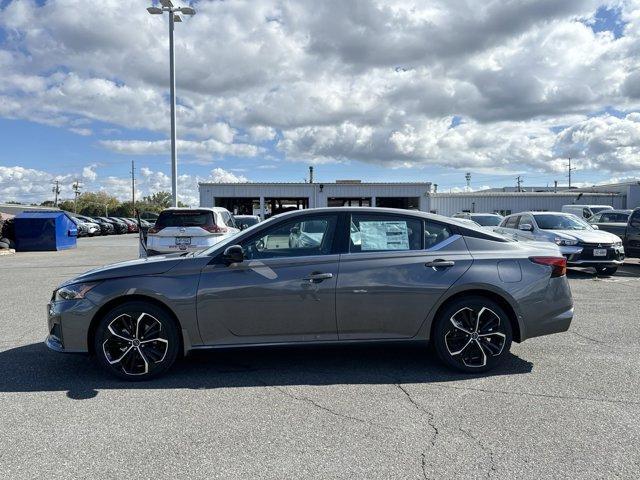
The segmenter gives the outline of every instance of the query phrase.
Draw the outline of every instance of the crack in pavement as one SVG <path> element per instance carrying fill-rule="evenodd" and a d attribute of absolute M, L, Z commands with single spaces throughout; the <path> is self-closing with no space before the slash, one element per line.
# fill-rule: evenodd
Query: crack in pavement
<path fill-rule="evenodd" d="M 569 333 L 570 333 L 584 339 L 597 344 L 609 347 L 611 347 L 612 346 L 604 342 L 596 339 L 576 332 L 570 329 Z"/>
<path fill-rule="evenodd" d="M 338 417 L 351 420 L 360 423 L 369 425 L 369 422 L 363 419 L 356 417 L 340 413 L 318 403 L 314 400 L 308 397 L 303 396 L 299 396 L 292 393 L 283 388 L 277 386 L 265 384 L 265 386 L 272 388 L 284 395 L 295 400 L 309 404 L 316 408 L 335 416 Z"/>
<path fill-rule="evenodd" d="M 432 437 L 430 442 L 432 447 L 434 448 L 439 431 L 434 422 L 435 414 L 427 410 L 414 399 L 405 387 L 404 387 L 399 383 L 393 383 L 406 397 L 413 406 L 419 411 L 427 415 L 427 422 L 433 431 Z M 426 470 L 427 462 L 427 454 L 425 449 L 421 454 L 421 467 L 423 476 L 425 480 L 429 480 Z"/>
<path fill-rule="evenodd" d="M 562 395 L 558 395 L 526 392 L 518 392 L 503 390 L 497 390 L 485 389 L 477 387 L 458 387 L 450 385 L 436 384 L 428 384 L 427 387 L 432 387 L 468 391 L 473 391 L 492 394 L 498 394 L 521 397 L 528 397 L 545 398 L 561 400 L 590 401 L 600 403 L 618 404 L 627 405 L 640 405 L 640 401 L 639 401 L 599 398 Z"/>
<path fill-rule="evenodd" d="M 465 430 L 459 426 L 459 430 L 475 442 L 484 453 L 488 455 L 489 461 L 489 468 L 486 473 L 486 477 L 489 478 L 491 477 L 492 473 L 497 471 L 495 464 L 494 452 L 488 448 L 479 440 L 468 431 Z"/>

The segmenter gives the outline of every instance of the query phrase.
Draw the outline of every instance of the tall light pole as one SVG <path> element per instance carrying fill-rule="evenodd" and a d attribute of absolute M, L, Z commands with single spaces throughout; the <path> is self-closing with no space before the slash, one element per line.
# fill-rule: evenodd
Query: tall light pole
<path fill-rule="evenodd" d="M 152 6 L 147 8 L 148 13 L 155 15 L 169 12 L 169 33 L 170 67 L 170 92 L 171 114 L 171 147 L 172 169 L 171 175 L 172 183 L 172 206 L 178 207 L 177 194 L 177 177 L 178 179 L 177 166 L 176 137 L 176 111 L 175 88 L 175 66 L 174 43 L 174 22 L 182 22 L 179 12 L 186 15 L 193 15 L 197 12 L 191 7 L 177 7 L 169 0 L 160 0 L 161 7 Z"/>

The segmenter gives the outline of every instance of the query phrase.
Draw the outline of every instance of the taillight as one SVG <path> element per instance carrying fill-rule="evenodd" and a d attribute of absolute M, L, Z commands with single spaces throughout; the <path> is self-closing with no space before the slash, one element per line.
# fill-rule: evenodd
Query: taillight
<path fill-rule="evenodd" d="M 156 228 L 155 226 L 150 228 L 149 228 L 147 232 L 149 234 L 154 234 L 158 233 L 161 229 L 162 228 Z"/>
<path fill-rule="evenodd" d="M 216 225 L 208 225 L 206 226 L 200 227 L 211 233 L 225 233 L 229 230 L 225 227 L 221 227 Z"/>
<path fill-rule="evenodd" d="M 530 257 L 529 259 L 534 263 L 542 265 L 546 265 L 552 267 L 551 277 L 558 277 L 566 275 L 567 269 L 567 261 L 565 257 Z"/>

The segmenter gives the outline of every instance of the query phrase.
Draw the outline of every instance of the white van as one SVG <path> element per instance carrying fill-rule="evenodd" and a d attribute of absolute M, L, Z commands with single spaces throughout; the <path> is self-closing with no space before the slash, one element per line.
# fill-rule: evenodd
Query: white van
<path fill-rule="evenodd" d="M 599 212 L 605 210 L 613 210 L 613 207 L 609 205 L 579 205 L 573 204 L 571 205 L 563 205 L 561 211 L 564 213 L 570 213 L 582 218 L 586 219 Z"/>

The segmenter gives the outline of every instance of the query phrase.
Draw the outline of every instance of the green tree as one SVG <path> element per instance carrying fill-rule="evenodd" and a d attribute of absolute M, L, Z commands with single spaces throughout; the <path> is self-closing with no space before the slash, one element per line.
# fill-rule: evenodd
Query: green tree
<path fill-rule="evenodd" d="M 153 195 L 143 197 L 143 202 L 156 205 L 162 208 L 167 208 L 171 206 L 172 200 L 172 196 L 170 192 L 164 191 L 160 191 L 152 194 Z"/>

